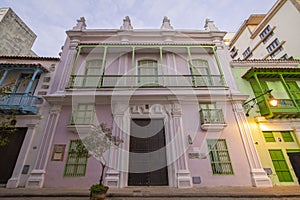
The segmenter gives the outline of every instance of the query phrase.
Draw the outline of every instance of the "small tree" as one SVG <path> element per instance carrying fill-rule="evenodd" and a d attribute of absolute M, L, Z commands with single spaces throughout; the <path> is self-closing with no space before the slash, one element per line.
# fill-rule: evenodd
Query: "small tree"
<path fill-rule="evenodd" d="M 107 164 L 105 158 L 105 153 L 112 147 L 118 147 L 123 141 L 117 137 L 112 135 L 110 127 L 109 129 L 105 123 L 101 123 L 101 124 L 95 127 L 88 136 L 82 139 L 82 143 L 85 145 L 77 145 L 77 152 L 80 153 L 84 152 L 87 149 L 89 152 L 91 154 L 98 160 L 102 168 L 99 181 L 99 186 L 104 186 L 103 181 L 104 171 L 106 167 Z"/>

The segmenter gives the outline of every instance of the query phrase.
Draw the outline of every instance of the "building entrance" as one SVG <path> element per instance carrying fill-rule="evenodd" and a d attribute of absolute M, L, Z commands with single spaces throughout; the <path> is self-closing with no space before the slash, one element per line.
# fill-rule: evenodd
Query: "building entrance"
<path fill-rule="evenodd" d="M 25 135 L 27 131 L 27 128 L 18 128 L 16 132 L 11 133 L 4 130 L 0 130 L 0 135 L 3 137 L 8 137 L 8 141 L 6 145 L 0 147 L 0 184 L 6 184 L 12 175 L 15 165 L 17 161 L 20 150 L 22 146 Z"/>
<path fill-rule="evenodd" d="M 166 143 L 165 140 L 164 121 L 163 119 L 132 119 L 131 122 L 130 148 L 129 163 L 128 186 L 159 186 L 168 185 L 168 175 L 167 166 L 166 151 L 165 147 Z"/>

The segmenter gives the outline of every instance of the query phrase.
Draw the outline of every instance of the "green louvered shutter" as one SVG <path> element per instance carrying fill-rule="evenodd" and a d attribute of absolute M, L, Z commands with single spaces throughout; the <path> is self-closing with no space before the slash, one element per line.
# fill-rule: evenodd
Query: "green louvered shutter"
<path fill-rule="evenodd" d="M 277 150 L 269 150 L 270 155 L 275 169 L 277 175 L 280 182 L 293 182 L 293 179 L 290 173 L 288 166 L 286 162 L 283 154 L 281 150 L 279 149 Z"/>

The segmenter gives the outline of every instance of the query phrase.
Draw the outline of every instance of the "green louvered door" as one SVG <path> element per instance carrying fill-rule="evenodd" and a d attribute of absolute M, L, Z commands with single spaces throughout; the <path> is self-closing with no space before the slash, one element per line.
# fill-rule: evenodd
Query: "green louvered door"
<path fill-rule="evenodd" d="M 269 150 L 270 155 L 275 169 L 277 175 L 280 182 L 293 182 L 293 179 L 289 170 L 289 168 L 286 162 L 283 154 L 281 150 L 279 149 L 277 150 Z"/>

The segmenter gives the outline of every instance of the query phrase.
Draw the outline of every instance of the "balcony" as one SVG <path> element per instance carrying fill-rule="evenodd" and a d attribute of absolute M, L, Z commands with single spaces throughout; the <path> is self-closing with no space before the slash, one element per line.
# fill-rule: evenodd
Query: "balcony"
<path fill-rule="evenodd" d="M 71 88 L 127 88 L 150 87 L 211 87 L 215 86 L 220 87 L 225 86 L 222 75 L 106 75 L 102 76 L 96 75 L 72 75 L 68 87 Z"/>
<path fill-rule="evenodd" d="M 223 109 L 201 109 L 200 112 L 200 116 L 201 128 L 204 130 L 212 130 L 219 131 L 225 128 L 228 125 L 225 123 L 224 116 L 222 110 Z"/>
<path fill-rule="evenodd" d="M 36 105 L 40 97 L 35 96 L 25 93 L 10 93 L 0 97 L 0 106 L 1 112 L 6 113 L 13 113 L 26 115 L 27 114 L 37 114 L 38 112 Z"/>
<path fill-rule="evenodd" d="M 289 99 L 277 99 L 278 103 L 279 104 L 275 107 L 270 106 L 267 101 L 267 98 L 266 100 L 259 102 L 258 103 L 260 109 L 261 115 L 267 118 L 300 118 L 300 112 L 299 107 L 300 103 L 300 99 L 296 99 L 295 102 L 293 100 Z"/>

